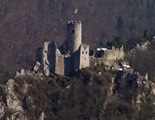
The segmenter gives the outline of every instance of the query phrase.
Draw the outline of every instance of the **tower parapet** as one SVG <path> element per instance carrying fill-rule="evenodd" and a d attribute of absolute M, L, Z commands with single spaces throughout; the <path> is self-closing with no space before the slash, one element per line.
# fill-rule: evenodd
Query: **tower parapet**
<path fill-rule="evenodd" d="M 82 25 L 81 21 L 68 21 L 67 28 L 67 42 L 66 40 L 68 47 L 68 48 L 71 54 L 77 51 L 79 48 L 82 42 Z"/>

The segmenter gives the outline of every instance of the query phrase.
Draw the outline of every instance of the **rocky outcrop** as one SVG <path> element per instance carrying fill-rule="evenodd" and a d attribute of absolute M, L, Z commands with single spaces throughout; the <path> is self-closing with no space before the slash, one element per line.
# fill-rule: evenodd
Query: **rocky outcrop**
<path fill-rule="evenodd" d="M 38 120 L 44 120 L 45 118 L 45 113 L 43 111 L 40 115 Z"/>
<path fill-rule="evenodd" d="M 34 72 L 38 72 L 41 66 L 41 64 L 37 61 L 33 69 Z"/>
<path fill-rule="evenodd" d="M 31 96 L 27 95 L 31 86 L 31 82 L 33 82 L 33 80 L 41 80 L 46 77 L 44 75 L 44 74 L 39 72 L 38 70 L 39 68 L 39 64 L 38 62 L 36 67 L 35 65 L 35 72 L 33 71 L 21 69 L 19 72 L 16 72 L 16 75 L 14 79 L 9 79 L 4 85 L 0 85 L 1 92 L 0 101 L 0 119 L 9 120 L 30 120 L 29 115 L 28 117 L 25 113 L 25 110 L 30 110 L 36 108 L 34 104 L 33 98 Z M 44 112 L 42 112 L 38 117 L 37 119 L 40 120 L 44 120 L 45 116 Z M 38 73 L 35 73 L 36 72 Z"/>
<path fill-rule="evenodd" d="M 55 113 L 61 114 L 66 114 L 73 106 L 75 111 L 83 110 L 83 107 L 85 107 L 84 110 L 89 108 L 89 105 L 96 113 L 97 109 L 96 106 L 100 106 L 101 112 L 100 110 L 100 114 L 104 113 L 109 107 L 109 103 L 110 105 L 112 101 L 117 102 L 120 100 L 114 100 L 119 97 L 122 99 L 125 95 L 124 99 L 131 96 L 131 99 L 128 100 L 131 106 L 135 106 L 135 109 L 140 110 L 141 108 L 142 101 L 141 99 L 145 100 L 149 93 L 155 95 L 155 84 L 150 81 L 148 75 L 142 76 L 137 72 L 130 68 L 127 62 L 122 63 L 122 65 L 117 65 L 116 69 L 105 70 L 104 66 L 98 66 L 95 68 L 90 68 L 78 71 L 76 71 L 77 75 L 70 77 L 72 78 L 55 75 L 49 77 L 49 71 L 44 68 L 40 71 L 41 68 L 40 63 L 36 63 L 35 68 L 34 66 L 34 71 L 21 69 L 16 75 L 14 79 L 9 79 L 4 85 L 0 85 L 0 119 L 5 120 L 43 120 L 47 117 L 51 116 L 55 119 L 57 119 L 57 115 Z M 136 89 L 140 88 L 141 91 L 136 95 L 134 97 L 130 95 L 130 90 L 137 88 Z M 121 109 L 119 103 L 116 109 Z M 95 99 L 95 107 L 93 105 L 94 99 Z M 75 107 L 78 102 L 78 108 Z M 89 103 L 88 107 L 85 103 Z M 63 119 L 61 115 L 59 118 Z M 128 92 L 127 88 L 130 88 Z M 66 110 L 66 108 L 69 104 L 69 106 Z M 93 98 L 94 96 L 97 98 Z"/>
<path fill-rule="evenodd" d="M 131 50 L 130 50 L 128 54 L 131 55 L 135 53 L 137 51 L 146 51 L 148 49 L 149 45 L 150 45 L 152 44 L 148 41 L 147 41 L 141 45 L 137 44 L 136 47 Z"/>
<path fill-rule="evenodd" d="M 43 72 L 46 77 L 48 77 L 50 75 L 50 71 L 48 65 L 44 65 Z"/>
<path fill-rule="evenodd" d="M 146 50 L 151 43 L 148 41 L 145 42 L 145 43 L 141 45 L 137 44 L 136 49 L 139 50 Z"/>
<path fill-rule="evenodd" d="M 10 79 L 10 81 L 9 79 L 5 86 L 5 91 L 7 95 L 5 97 L 5 103 L 8 109 L 10 109 L 14 112 L 22 112 L 23 110 L 21 106 L 21 102 L 20 101 L 17 97 L 14 91 L 14 79 Z"/>
<path fill-rule="evenodd" d="M 15 88 L 15 80 L 13 79 L 9 79 L 11 80 L 8 80 L 6 84 L 3 87 L 3 99 L 1 99 L 0 106 L 0 119 L 11 120 L 27 120 L 25 116 L 24 118 L 22 104 L 20 100 L 18 98 L 14 90 Z"/>

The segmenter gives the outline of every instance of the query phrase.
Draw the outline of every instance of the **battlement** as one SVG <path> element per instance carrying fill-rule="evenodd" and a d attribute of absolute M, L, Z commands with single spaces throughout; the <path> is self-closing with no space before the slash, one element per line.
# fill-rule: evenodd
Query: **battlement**
<path fill-rule="evenodd" d="M 67 24 L 81 24 L 81 21 L 74 21 L 70 20 L 72 21 L 68 21 Z"/>
<path fill-rule="evenodd" d="M 80 44 L 85 48 L 86 48 L 90 46 L 87 44 Z"/>

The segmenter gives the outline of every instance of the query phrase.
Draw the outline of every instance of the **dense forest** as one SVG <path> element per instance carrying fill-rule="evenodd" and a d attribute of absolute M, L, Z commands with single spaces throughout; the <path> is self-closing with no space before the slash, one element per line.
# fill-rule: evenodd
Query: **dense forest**
<path fill-rule="evenodd" d="M 0 39 L 0 60 L 3 66 L 8 70 L 15 71 L 22 67 L 25 68 L 30 68 L 34 65 L 35 59 L 35 52 L 38 47 L 41 46 L 44 41 L 56 41 L 59 47 L 66 38 L 66 24 L 68 20 L 78 20 L 82 21 L 83 27 L 83 42 L 89 44 L 92 49 L 98 47 L 99 45 L 104 46 L 106 41 L 111 41 L 118 38 L 118 37 L 122 37 L 123 41 L 132 37 L 136 38 L 143 35 L 143 32 L 147 30 L 148 34 L 153 35 L 155 30 L 154 26 L 155 17 L 154 13 L 155 7 L 155 0 L 90 0 L 81 1 L 71 0 L 36 0 L 32 1 L 28 0 L 0 0 Z M 74 14 L 74 9 L 78 9 L 78 13 Z"/>

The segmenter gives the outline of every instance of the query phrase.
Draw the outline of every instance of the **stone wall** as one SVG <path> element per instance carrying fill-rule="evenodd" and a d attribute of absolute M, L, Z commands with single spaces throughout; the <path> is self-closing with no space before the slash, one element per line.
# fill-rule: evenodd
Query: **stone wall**
<path fill-rule="evenodd" d="M 51 42 L 45 42 L 42 48 L 41 47 L 42 51 L 42 62 L 41 62 L 46 70 L 47 70 L 48 68 L 51 73 L 55 73 L 61 75 L 68 75 L 72 72 L 73 68 L 72 59 L 70 55 L 61 54 L 61 53 L 57 47 L 55 42 L 53 41 L 54 42 L 49 43 Z M 41 50 L 37 51 L 40 52 L 40 51 Z"/>
<path fill-rule="evenodd" d="M 72 60 L 70 56 L 69 57 L 65 57 L 64 60 L 64 75 L 69 75 L 73 70 Z"/>
<path fill-rule="evenodd" d="M 48 53 L 49 51 L 48 50 L 50 42 L 44 42 L 43 48 L 42 51 L 42 64 L 45 65 L 49 65 L 48 57 Z"/>
<path fill-rule="evenodd" d="M 125 55 L 123 49 L 123 45 L 120 49 L 113 47 L 111 48 L 113 49 L 108 49 L 106 50 L 97 52 L 97 54 L 99 54 L 99 52 L 102 54 L 100 55 L 99 56 L 101 57 L 97 57 L 98 55 L 96 57 L 96 55 L 91 57 L 90 56 L 90 61 L 91 65 L 95 65 L 99 64 L 99 65 L 103 64 L 107 66 L 108 67 L 115 65 L 116 61 L 119 60 L 124 60 Z"/>
<path fill-rule="evenodd" d="M 89 67 L 89 45 L 82 44 L 82 25 L 81 21 L 69 21 L 67 25 L 67 38 L 66 40 L 60 48 L 58 49 L 55 43 L 56 42 L 49 43 L 51 42 L 44 42 L 44 44 L 42 50 L 42 62 L 43 66 L 49 67 L 50 72 L 62 75 L 69 75 L 73 70 L 82 68 Z"/>
<path fill-rule="evenodd" d="M 50 42 L 52 43 L 48 42 L 44 42 L 44 44 L 42 50 L 42 62 L 40 62 L 44 65 L 42 66 L 48 66 L 50 71 L 54 73 L 55 71 L 56 57 L 57 47 L 55 42 Z"/>
<path fill-rule="evenodd" d="M 108 60 L 117 60 L 124 59 L 125 53 L 124 55 L 123 47 L 123 45 L 120 49 L 113 47 L 112 48 L 112 49 L 105 50 L 104 53 L 104 57 L 103 57 L 105 61 Z"/>
<path fill-rule="evenodd" d="M 74 70 L 79 69 L 80 63 L 80 48 L 79 50 L 73 53 L 72 56 L 72 63 L 71 63 L 73 67 Z"/>
<path fill-rule="evenodd" d="M 57 47 L 55 42 L 51 42 L 49 45 L 48 49 L 49 49 L 48 55 L 48 59 L 49 63 L 50 72 L 55 73 L 55 67 L 56 61 Z"/>
<path fill-rule="evenodd" d="M 55 69 L 55 73 L 60 75 L 64 75 L 65 72 L 64 69 L 65 68 L 64 61 L 65 63 L 64 59 L 64 55 L 60 54 L 56 54 L 56 58 Z"/>
<path fill-rule="evenodd" d="M 89 67 L 89 45 L 83 44 L 80 46 L 80 60 L 79 69 L 87 67 Z"/>
<path fill-rule="evenodd" d="M 42 62 L 43 66 L 48 67 L 49 67 L 50 72 L 62 75 L 69 75 L 73 70 L 78 69 L 80 69 L 91 66 L 90 65 L 90 61 L 94 63 L 94 65 L 101 64 L 103 64 L 110 67 L 110 66 L 114 65 L 114 63 L 118 60 L 123 60 L 125 55 L 123 49 L 123 45 L 120 49 L 113 47 L 110 49 L 104 50 L 103 55 L 102 57 L 98 58 L 96 58 L 90 59 L 89 52 L 89 45 L 83 44 L 81 44 L 78 50 L 72 54 L 62 54 L 57 47 L 55 42 L 49 43 L 51 42 L 45 42 L 43 47 L 42 50 Z"/>
<path fill-rule="evenodd" d="M 104 58 L 98 58 L 90 57 L 90 65 L 93 66 L 100 65 L 104 64 Z"/>

